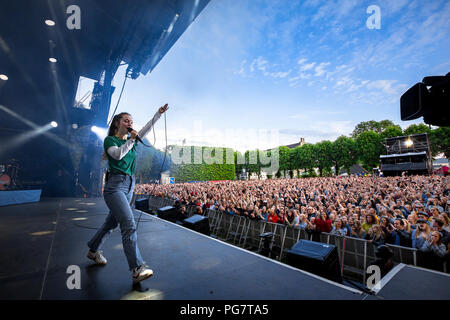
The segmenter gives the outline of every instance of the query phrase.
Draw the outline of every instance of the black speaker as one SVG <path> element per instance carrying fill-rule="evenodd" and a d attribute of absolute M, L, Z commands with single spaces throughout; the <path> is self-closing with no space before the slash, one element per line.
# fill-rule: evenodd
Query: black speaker
<path fill-rule="evenodd" d="M 185 227 L 203 234 L 210 236 L 210 232 L 209 221 L 208 217 L 200 215 L 194 215 L 190 217 L 185 219 L 184 220 L 182 225 Z"/>
<path fill-rule="evenodd" d="M 167 206 L 165 207 L 159 208 L 157 211 L 157 216 L 162 219 L 173 222 L 175 223 L 177 220 L 177 210 L 175 207 L 171 206 Z"/>
<path fill-rule="evenodd" d="M 149 207 L 148 198 L 142 198 L 144 199 L 139 199 L 135 200 L 135 208 L 138 210 L 144 211 L 145 212 L 149 211 Z"/>
<path fill-rule="evenodd" d="M 336 282 L 342 282 L 342 279 L 340 271 L 340 266 L 336 246 L 313 241 L 301 240 L 293 246 L 287 253 L 286 257 L 289 264 L 299 269 L 304 270 Z"/>

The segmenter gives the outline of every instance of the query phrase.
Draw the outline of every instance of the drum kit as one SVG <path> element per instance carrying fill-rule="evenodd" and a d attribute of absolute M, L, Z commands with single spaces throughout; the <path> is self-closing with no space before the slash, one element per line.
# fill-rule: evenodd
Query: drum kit
<path fill-rule="evenodd" d="M 19 165 L 15 159 L 12 159 L 9 163 L 5 164 L 0 164 L 0 191 L 10 190 L 15 189 L 16 185 L 17 177 L 19 169 Z"/>

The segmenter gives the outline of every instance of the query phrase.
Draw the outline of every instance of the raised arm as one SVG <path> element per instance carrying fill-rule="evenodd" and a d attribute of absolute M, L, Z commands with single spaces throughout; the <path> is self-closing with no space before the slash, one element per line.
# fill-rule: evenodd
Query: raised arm
<path fill-rule="evenodd" d="M 138 134 L 141 139 L 144 138 L 146 134 L 150 131 L 156 122 L 161 116 L 168 108 L 168 104 L 163 105 L 165 106 L 160 107 L 151 120 L 140 130 Z"/>

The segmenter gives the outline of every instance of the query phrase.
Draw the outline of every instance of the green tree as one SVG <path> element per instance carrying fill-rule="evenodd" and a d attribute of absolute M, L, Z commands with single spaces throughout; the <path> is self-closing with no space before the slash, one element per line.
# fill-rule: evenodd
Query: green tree
<path fill-rule="evenodd" d="M 301 146 L 299 146 L 292 149 L 290 151 L 290 156 L 293 170 L 297 170 L 298 174 L 297 173 L 298 178 L 300 174 L 300 169 L 304 168 L 303 163 L 303 161 L 301 151 Z"/>
<path fill-rule="evenodd" d="M 381 137 L 382 139 L 395 137 L 404 135 L 403 134 L 403 132 L 400 126 L 396 125 L 395 125 L 387 127 L 381 134 Z"/>
<path fill-rule="evenodd" d="M 401 129 L 400 126 L 396 125 L 390 120 L 383 120 L 379 122 L 379 126 L 380 130 L 378 133 L 382 133 L 383 132 L 388 128 L 394 126 L 396 126 Z"/>
<path fill-rule="evenodd" d="M 249 175 L 252 173 L 256 173 L 260 179 L 261 175 L 261 170 L 262 166 L 260 160 L 259 154 L 259 150 L 258 149 L 256 150 L 247 151 L 245 152 L 246 166 L 248 173 L 249 171 Z"/>
<path fill-rule="evenodd" d="M 372 168 L 379 166 L 379 156 L 385 151 L 380 134 L 372 131 L 367 131 L 360 134 L 356 140 L 356 144 L 358 156 L 362 163 L 364 168 L 368 170 L 368 171 L 372 171 Z"/>
<path fill-rule="evenodd" d="M 307 143 L 300 147 L 299 148 L 297 152 L 299 153 L 298 156 L 300 164 L 300 167 L 304 169 L 306 171 L 312 171 L 315 166 L 315 156 L 314 145 L 312 144 Z"/>
<path fill-rule="evenodd" d="M 355 140 L 361 133 L 368 131 L 372 131 L 377 133 L 381 133 L 385 131 L 386 129 L 396 125 L 390 120 L 383 120 L 378 122 L 373 120 L 369 120 L 371 121 L 365 121 L 360 123 L 356 125 L 354 131 L 352 132 L 352 136 Z"/>
<path fill-rule="evenodd" d="M 425 133 L 429 134 L 431 133 L 431 129 L 426 125 L 422 123 L 420 124 L 413 124 L 409 126 L 404 130 L 403 134 L 405 135 L 409 135 Z"/>
<path fill-rule="evenodd" d="M 315 144 L 314 146 L 316 165 L 318 167 L 320 176 L 323 176 L 324 170 L 328 172 L 331 172 L 330 168 L 333 164 L 332 157 L 332 144 L 330 141 L 326 140 Z"/>
<path fill-rule="evenodd" d="M 332 159 L 334 167 L 335 167 L 336 175 L 339 175 L 340 168 L 344 167 L 349 174 L 350 170 L 350 167 L 357 162 L 358 155 L 356 151 L 356 147 L 355 143 L 353 139 L 342 135 L 336 139 L 333 143 L 332 148 Z"/>
<path fill-rule="evenodd" d="M 234 155 L 235 173 L 238 178 L 241 175 L 242 171 L 242 170 L 246 168 L 245 159 L 244 155 L 238 151 L 236 151 L 235 150 Z"/>
<path fill-rule="evenodd" d="M 285 146 L 281 146 L 280 148 L 279 146 L 279 155 L 280 171 L 282 171 L 285 177 L 288 170 L 291 170 L 293 164 L 291 163 L 290 150 L 289 148 Z"/>
<path fill-rule="evenodd" d="M 430 134 L 429 137 L 431 148 L 431 150 L 434 156 L 435 156 L 440 153 L 444 153 L 445 157 L 449 158 L 450 156 L 450 127 L 438 127 L 440 128 L 433 129 Z"/>

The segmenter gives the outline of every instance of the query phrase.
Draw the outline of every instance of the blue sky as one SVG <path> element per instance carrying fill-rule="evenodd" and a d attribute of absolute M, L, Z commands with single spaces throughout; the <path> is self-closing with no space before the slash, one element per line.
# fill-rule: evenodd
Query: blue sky
<path fill-rule="evenodd" d="M 137 128 L 145 124 L 159 106 L 168 101 L 170 109 L 167 114 L 169 144 L 174 143 L 180 144 L 184 138 L 188 145 L 226 146 L 240 150 L 273 147 L 298 142 L 301 136 L 313 143 L 326 139 L 333 140 L 342 134 L 349 135 L 357 123 L 364 121 L 389 119 L 404 127 L 421 121 L 401 122 L 400 117 L 399 100 L 402 93 L 425 76 L 445 74 L 450 71 L 450 1 L 367 1 L 221 0 L 212 0 L 152 72 L 135 80 L 128 80 L 118 111 L 128 111 L 133 115 Z M 367 29 L 366 22 L 370 15 L 366 10 L 371 5 L 379 6 L 381 13 L 381 29 Z M 164 119 L 156 125 L 156 148 L 164 147 Z M 126 66 L 121 68 L 115 78 L 116 91 L 111 105 L 114 110 Z"/>

